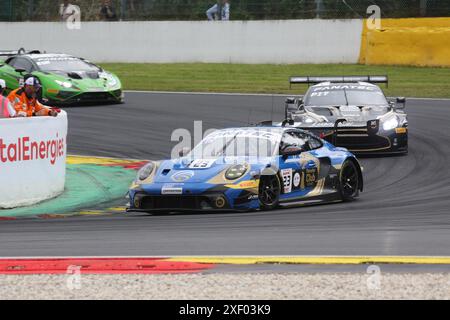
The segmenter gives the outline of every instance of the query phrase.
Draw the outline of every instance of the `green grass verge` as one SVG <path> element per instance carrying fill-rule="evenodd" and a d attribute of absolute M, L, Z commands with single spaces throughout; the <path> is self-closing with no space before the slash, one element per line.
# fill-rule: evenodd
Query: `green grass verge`
<path fill-rule="evenodd" d="M 119 199 L 125 200 L 125 195 L 131 182 L 136 175 L 136 171 L 119 167 L 112 167 L 84 164 L 79 164 L 75 165 L 69 164 L 66 171 L 66 184 L 64 193 L 58 197 L 40 203 L 33 206 L 21 208 L 0 210 L 0 217 L 17 217 L 34 216 L 44 214 L 61 214 L 75 212 L 82 209 L 95 207 Z"/>
<path fill-rule="evenodd" d="M 199 92 L 223 92 L 300 94 L 305 92 L 306 86 L 296 86 L 291 90 L 289 89 L 288 78 L 293 75 L 388 75 L 390 80 L 389 88 L 385 89 L 386 94 L 390 96 L 423 97 L 450 98 L 450 68 L 432 68 L 389 66 L 341 65 L 331 64 L 323 65 L 265 65 L 231 64 L 160 64 L 106 63 L 101 66 L 117 74 L 121 79 L 126 90 L 134 90 L 176 91 Z"/>

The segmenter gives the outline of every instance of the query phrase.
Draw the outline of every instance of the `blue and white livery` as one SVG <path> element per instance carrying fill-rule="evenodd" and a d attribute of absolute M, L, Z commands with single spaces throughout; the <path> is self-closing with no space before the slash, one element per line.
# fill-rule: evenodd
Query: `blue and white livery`
<path fill-rule="evenodd" d="M 329 143 L 301 129 L 282 127 L 248 127 L 218 130 L 207 136 L 188 154 L 180 154 L 180 158 L 149 163 L 140 170 L 129 191 L 130 205 L 128 211 L 161 212 L 226 210 L 266 210 L 284 206 L 354 200 L 363 189 L 363 179 L 361 167 L 355 156 L 346 149 L 335 147 Z"/>

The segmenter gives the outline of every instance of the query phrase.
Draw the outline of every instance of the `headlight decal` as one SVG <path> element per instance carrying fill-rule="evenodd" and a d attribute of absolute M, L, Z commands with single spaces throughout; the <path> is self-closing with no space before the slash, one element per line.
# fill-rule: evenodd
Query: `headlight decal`
<path fill-rule="evenodd" d="M 138 173 L 138 180 L 143 181 L 147 179 L 152 173 L 155 167 L 153 163 L 148 163 L 148 164 L 141 168 Z"/>
<path fill-rule="evenodd" d="M 383 129 L 386 131 L 392 130 L 399 126 L 399 122 L 397 118 L 398 117 L 393 117 L 383 123 Z"/>
<path fill-rule="evenodd" d="M 229 180 L 236 180 L 242 177 L 246 172 L 248 168 L 247 164 L 237 164 L 239 165 L 234 165 L 227 169 L 225 173 L 225 178 Z"/>
<path fill-rule="evenodd" d="M 113 87 L 117 85 L 118 83 L 117 79 L 111 74 L 107 72 L 101 72 L 100 74 L 99 72 L 99 77 L 105 79 L 107 82 L 108 86 Z"/>
<path fill-rule="evenodd" d="M 107 82 L 109 86 L 113 87 L 117 85 L 117 80 L 113 77 L 112 76 L 108 78 Z"/>

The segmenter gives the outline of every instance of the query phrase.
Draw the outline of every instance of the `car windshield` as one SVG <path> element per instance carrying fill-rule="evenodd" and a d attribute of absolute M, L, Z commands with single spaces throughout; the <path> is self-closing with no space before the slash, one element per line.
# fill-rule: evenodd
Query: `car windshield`
<path fill-rule="evenodd" d="M 197 159 L 202 158 L 233 157 L 271 157 L 278 146 L 278 142 L 271 136 L 259 136 L 237 135 L 232 136 L 228 135 L 219 136 L 215 135 L 211 137 L 207 137 L 201 142 L 191 151 L 190 156 Z"/>
<path fill-rule="evenodd" d="M 74 71 L 81 72 L 86 72 L 99 71 L 98 67 L 92 64 L 80 59 L 72 57 L 55 58 L 40 58 L 35 60 L 36 63 L 42 71 L 53 71 L 74 72 Z"/>
<path fill-rule="evenodd" d="M 358 90 L 353 90 L 344 89 L 340 90 L 335 90 L 314 92 L 314 91 L 309 94 L 305 100 L 305 106 L 335 106 L 346 105 L 363 106 L 370 105 L 368 106 L 383 105 L 387 105 L 388 103 L 384 95 L 381 91 L 377 90 L 372 91 Z"/>

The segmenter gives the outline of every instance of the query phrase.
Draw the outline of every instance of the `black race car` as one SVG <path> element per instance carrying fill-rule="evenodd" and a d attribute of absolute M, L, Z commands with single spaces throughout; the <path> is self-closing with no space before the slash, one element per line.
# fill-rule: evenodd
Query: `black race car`
<path fill-rule="evenodd" d="M 408 124 L 407 115 L 404 110 L 406 103 L 405 98 L 398 98 L 394 101 L 388 101 L 383 92 L 375 83 L 383 83 L 388 84 L 388 76 L 361 76 L 315 77 L 300 76 L 290 78 L 290 84 L 305 84 L 312 85 L 304 96 L 286 99 L 285 114 L 287 121 L 294 126 L 311 132 L 337 146 L 345 147 L 353 153 L 362 154 L 384 153 L 389 154 L 404 154 L 408 152 Z"/>

